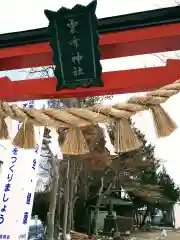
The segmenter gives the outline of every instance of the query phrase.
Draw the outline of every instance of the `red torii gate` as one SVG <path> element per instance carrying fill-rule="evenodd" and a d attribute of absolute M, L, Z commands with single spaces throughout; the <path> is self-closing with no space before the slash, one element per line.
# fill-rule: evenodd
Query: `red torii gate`
<path fill-rule="evenodd" d="M 100 40 L 101 58 L 107 59 L 168 51 L 180 50 L 180 7 L 167 8 L 120 16 L 102 19 L 100 20 L 99 29 L 101 36 Z M 0 78 L 0 99 L 7 101 L 16 101 L 38 99 L 63 98 L 70 97 L 81 97 L 123 93 L 143 91 L 153 90 L 154 89 L 170 83 L 180 78 L 180 60 L 168 60 L 166 67 L 159 67 L 139 69 L 116 71 L 103 73 L 102 78 L 104 82 L 104 87 L 80 88 L 73 90 L 68 90 L 64 89 L 56 92 L 56 78 L 50 78 L 33 79 L 22 81 L 11 81 L 6 77 Z M 49 45 L 49 37 L 45 28 L 32 30 L 21 32 L 4 34 L 0 35 L 0 71 L 53 65 L 51 49 Z"/>

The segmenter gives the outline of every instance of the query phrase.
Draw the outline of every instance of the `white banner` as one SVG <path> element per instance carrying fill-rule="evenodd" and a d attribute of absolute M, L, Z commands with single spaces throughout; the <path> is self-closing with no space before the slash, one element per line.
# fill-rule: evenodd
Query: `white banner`
<path fill-rule="evenodd" d="M 26 240 L 28 236 L 29 220 L 30 222 L 35 189 L 37 180 L 37 172 L 39 164 L 40 155 L 42 144 L 44 129 L 44 127 L 35 127 L 36 139 L 37 144 L 36 149 L 32 150 L 24 150 L 13 146 L 9 140 L 0 140 L 0 151 L 1 161 L 3 162 L 0 177 L 0 239 L 6 239 L 17 240 L 22 239 Z M 10 119 L 7 119 L 8 128 L 11 139 L 14 137 L 20 127 L 21 123 Z M 23 103 L 23 107 L 34 107 L 39 108 L 43 107 L 44 101 L 31 101 Z"/>

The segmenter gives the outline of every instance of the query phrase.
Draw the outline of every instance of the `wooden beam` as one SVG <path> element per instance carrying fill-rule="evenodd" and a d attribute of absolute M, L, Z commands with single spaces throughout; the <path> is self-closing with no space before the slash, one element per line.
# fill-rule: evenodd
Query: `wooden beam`
<path fill-rule="evenodd" d="M 159 88 L 164 85 L 169 84 L 180 78 L 180 60 L 168 60 L 166 66 L 160 67 L 137 69 L 120 71 L 110 72 L 103 73 L 102 77 L 104 82 L 104 87 L 83 88 L 79 88 L 74 90 L 61 90 L 57 92 L 55 91 L 56 87 L 56 78 L 49 78 L 35 79 L 19 81 L 11 81 L 6 77 L 0 79 L 0 99 L 7 101 L 20 101 L 38 99 L 65 98 L 73 98 L 71 97 L 81 98 L 89 96 L 94 96 L 111 94 L 130 93 L 137 92 L 148 91 Z"/>
<path fill-rule="evenodd" d="M 149 27 L 138 29 L 127 30 L 118 32 L 111 33 L 107 33 L 102 35 L 100 40 L 101 58 L 104 59 L 118 58 L 121 57 L 138 55 L 152 53 L 168 51 L 180 50 L 180 23 L 173 24 L 166 24 L 159 26 Z M 28 68 L 35 67 L 52 65 L 52 55 L 51 50 L 49 46 L 49 42 L 45 42 L 43 43 L 30 44 L 14 47 L 0 48 L 0 71 L 5 70 Z"/>

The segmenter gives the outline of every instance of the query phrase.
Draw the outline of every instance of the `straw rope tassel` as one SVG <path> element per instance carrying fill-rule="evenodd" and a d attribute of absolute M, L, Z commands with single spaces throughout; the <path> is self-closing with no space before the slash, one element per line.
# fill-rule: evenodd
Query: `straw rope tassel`
<path fill-rule="evenodd" d="M 134 150 L 140 148 L 142 144 L 141 143 L 135 133 L 130 124 L 129 120 L 126 118 L 120 118 L 122 119 L 116 120 L 115 139 L 115 144 L 116 152 L 126 152 Z"/>
<path fill-rule="evenodd" d="M 177 128 L 177 124 L 175 122 L 164 109 L 161 105 L 157 105 L 152 107 L 151 106 L 151 110 L 153 119 L 156 132 L 158 137 L 164 137 L 168 136 Z"/>
<path fill-rule="evenodd" d="M 27 121 L 25 121 L 21 126 L 21 127 L 17 133 L 14 139 L 12 144 L 20 148 L 27 149 L 34 149 L 36 146 L 35 136 L 35 132 L 33 124 Z"/>
<path fill-rule="evenodd" d="M 8 139 L 9 137 L 8 129 L 7 125 L 5 121 L 5 118 L 4 117 L 0 117 L 0 139 Z"/>
<path fill-rule="evenodd" d="M 88 153 L 89 151 L 87 143 L 80 128 L 76 127 L 71 127 L 68 131 L 67 135 L 63 144 L 61 148 L 63 154 L 72 155 L 79 155 Z"/>

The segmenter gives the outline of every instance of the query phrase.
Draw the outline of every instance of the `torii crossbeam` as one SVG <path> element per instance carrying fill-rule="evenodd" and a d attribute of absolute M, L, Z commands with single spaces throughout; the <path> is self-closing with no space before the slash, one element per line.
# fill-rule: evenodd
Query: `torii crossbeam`
<path fill-rule="evenodd" d="M 101 36 L 100 40 L 101 58 L 108 59 L 152 53 L 180 50 L 180 7 L 167 8 L 120 16 L 102 19 L 99 22 L 99 32 Z M 102 78 L 104 82 L 104 87 L 96 87 L 87 89 L 63 90 L 56 92 L 55 88 L 56 82 L 55 78 L 34 79 L 23 81 L 11 81 L 5 77 L 0 80 L 0 99 L 8 101 L 16 101 L 36 99 L 42 99 L 72 97 L 82 97 L 99 95 L 112 94 L 152 90 L 166 84 L 171 83 L 180 77 L 180 62 L 177 60 L 168 60 L 167 66 L 143 69 L 109 72 L 103 73 Z M 52 54 L 49 45 L 49 37 L 46 28 L 21 32 L 4 34 L 0 35 L 0 71 L 19 69 L 52 65 Z"/>

